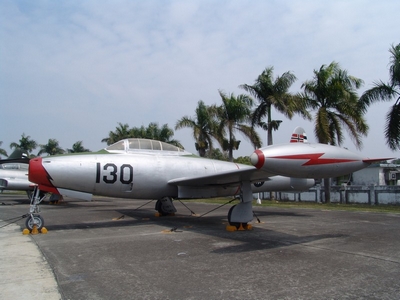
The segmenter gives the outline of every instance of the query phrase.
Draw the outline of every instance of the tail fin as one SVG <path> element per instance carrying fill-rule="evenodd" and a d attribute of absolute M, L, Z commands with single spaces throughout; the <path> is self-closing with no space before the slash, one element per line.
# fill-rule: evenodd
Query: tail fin
<path fill-rule="evenodd" d="M 293 132 L 291 136 L 290 143 L 308 143 L 307 136 L 304 129 L 301 127 L 296 127 Z"/>
<path fill-rule="evenodd" d="M 29 163 L 29 159 L 26 153 L 24 153 L 21 149 L 17 148 L 7 159 L 4 159 L 0 160 L 0 164 L 5 163 L 9 163 L 13 162 L 20 163 Z"/>

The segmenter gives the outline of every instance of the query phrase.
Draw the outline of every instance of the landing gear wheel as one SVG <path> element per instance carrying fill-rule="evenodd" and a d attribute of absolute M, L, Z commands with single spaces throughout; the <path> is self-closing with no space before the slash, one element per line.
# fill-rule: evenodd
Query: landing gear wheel
<path fill-rule="evenodd" d="M 39 215 L 31 215 L 30 217 L 29 215 L 25 223 L 26 226 L 31 232 L 35 224 L 38 230 L 40 231 L 43 227 L 44 226 L 44 222 L 43 218 Z"/>
<path fill-rule="evenodd" d="M 240 227 L 241 223 L 237 222 L 231 222 L 231 215 L 233 210 L 236 206 L 237 205 L 233 205 L 230 209 L 228 213 L 228 221 L 230 226 L 233 226 L 237 228 L 238 229 Z"/>
<path fill-rule="evenodd" d="M 228 219 L 229 225 L 227 228 L 228 231 L 239 231 L 250 230 L 252 229 L 252 225 L 248 224 L 249 223 L 233 222 L 231 220 L 231 216 L 232 212 L 236 205 L 235 205 L 231 207 L 228 213 Z"/>
<path fill-rule="evenodd" d="M 155 208 L 161 216 L 168 216 L 172 214 L 176 211 L 174 208 L 169 205 L 166 205 L 165 202 L 170 200 L 166 198 L 162 198 L 162 199 L 157 200 Z M 170 202 L 171 204 L 172 206 L 172 202 Z"/>
<path fill-rule="evenodd" d="M 164 210 L 162 203 L 162 201 L 161 200 L 157 200 L 155 207 L 155 209 L 160 215 L 161 216 L 168 216 L 170 213 L 168 211 Z"/>

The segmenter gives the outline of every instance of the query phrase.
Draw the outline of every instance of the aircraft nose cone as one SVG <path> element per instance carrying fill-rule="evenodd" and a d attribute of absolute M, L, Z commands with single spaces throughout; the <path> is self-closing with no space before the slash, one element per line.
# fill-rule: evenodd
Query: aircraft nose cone
<path fill-rule="evenodd" d="M 41 156 L 33 159 L 31 159 L 29 163 L 28 176 L 29 181 L 30 181 L 37 184 L 41 191 L 49 192 L 51 193 L 60 194 L 58 190 L 54 186 L 50 180 L 52 179 L 51 177 L 43 165 Z"/>
<path fill-rule="evenodd" d="M 44 184 L 48 185 L 49 184 L 48 175 L 44 168 L 42 164 L 42 159 L 41 157 L 37 157 L 30 160 L 29 164 L 29 168 L 28 177 L 31 182 L 39 184 Z"/>
<path fill-rule="evenodd" d="M 265 157 L 262 151 L 258 149 L 257 148 L 250 156 L 250 160 L 253 166 L 254 166 L 258 169 L 259 169 L 263 166 L 265 161 Z"/>

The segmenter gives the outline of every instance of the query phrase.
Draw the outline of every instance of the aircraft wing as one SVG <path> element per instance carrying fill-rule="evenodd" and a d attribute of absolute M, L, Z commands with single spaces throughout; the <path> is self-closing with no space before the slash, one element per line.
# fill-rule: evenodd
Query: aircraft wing
<path fill-rule="evenodd" d="M 178 178 L 168 181 L 168 184 L 172 185 L 181 186 L 185 186 L 198 187 L 210 185 L 218 185 L 225 186 L 236 185 L 241 182 L 244 181 L 256 182 L 261 181 L 267 181 L 272 176 L 277 175 L 270 173 L 250 167 L 245 169 L 239 169 L 221 172 L 216 174 L 199 176 Z"/>

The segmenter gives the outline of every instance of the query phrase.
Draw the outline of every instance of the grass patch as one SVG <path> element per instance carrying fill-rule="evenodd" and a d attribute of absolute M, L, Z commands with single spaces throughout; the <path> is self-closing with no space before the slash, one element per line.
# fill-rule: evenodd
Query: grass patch
<path fill-rule="evenodd" d="M 262 200 L 262 204 L 257 204 L 255 199 L 253 202 L 253 206 L 286 208 L 309 209 L 329 210 L 348 211 L 361 211 L 370 212 L 389 213 L 393 213 L 400 214 L 400 205 L 379 205 L 357 204 L 348 204 L 330 203 L 330 204 L 311 202 L 298 202 L 286 201 L 266 200 Z M 191 203 L 192 201 L 204 203 L 221 204 L 221 205 L 233 199 L 228 197 L 226 198 L 197 199 L 195 200 L 184 200 Z M 234 205 L 240 202 L 236 199 L 227 205 Z"/>
<path fill-rule="evenodd" d="M 20 191 L 6 190 L 1 192 L 0 191 L 0 195 L 26 195 L 26 192 L 24 191 Z"/>

